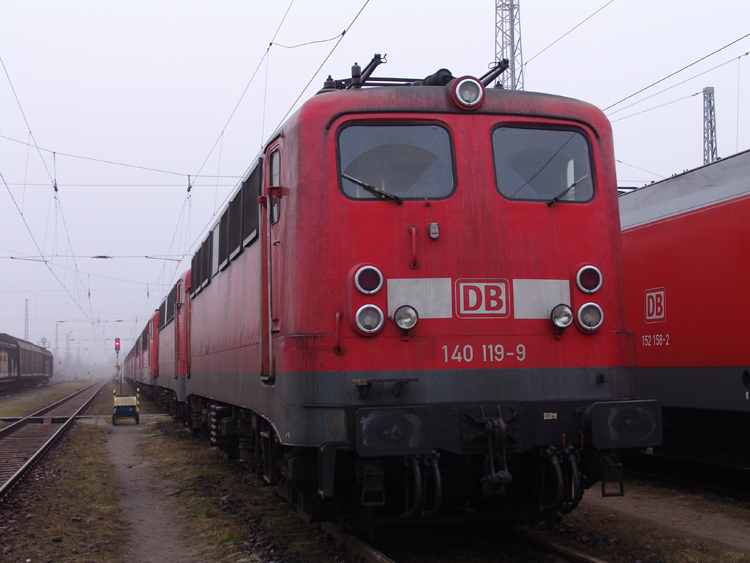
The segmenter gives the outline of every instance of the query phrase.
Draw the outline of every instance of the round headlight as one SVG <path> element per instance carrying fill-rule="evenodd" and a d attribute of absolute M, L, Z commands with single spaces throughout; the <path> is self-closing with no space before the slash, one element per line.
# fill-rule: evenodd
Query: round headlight
<path fill-rule="evenodd" d="M 355 321 L 358 328 L 363 332 L 368 334 L 372 334 L 380 330 L 384 323 L 384 315 L 380 308 L 375 305 L 368 304 L 359 308 L 355 315 Z"/>
<path fill-rule="evenodd" d="M 461 107 L 465 109 L 477 109 L 482 103 L 485 96 L 484 86 L 476 79 L 471 77 L 464 77 L 457 80 L 453 88 L 453 97 L 455 102 Z"/>
<path fill-rule="evenodd" d="M 396 310 L 393 318 L 397 326 L 403 330 L 410 330 L 417 324 L 419 317 L 417 311 L 412 307 L 407 305 L 403 305 Z"/>
<path fill-rule="evenodd" d="M 381 272 L 373 266 L 364 266 L 355 272 L 354 281 L 357 288 L 362 294 L 371 295 L 377 293 L 382 288 L 383 282 L 383 277 Z"/>
<path fill-rule="evenodd" d="M 577 318 L 580 326 L 584 329 L 589 331 L 593 331 L 599 328 L 603 322 L 603 312 L 600 306 L 594 303 L 585 303 L 578 311 Z"/>
<path fill-rule="evenodd" d="M 553 308 L 551 315 L 551 320 L 555 326 L 561 329 L 567 328 L 573 321 L 573 311 L 567 304 L 560 304 Z"/>
<path fill-rule="evenodd" d="M 602 285 L 602 275 L 599 269 L 590 265 L 581 268 L 577 273 L 576 278 L 576 282 L 580 290 L 586 293 L 594 293 L 600 289 Z"/>

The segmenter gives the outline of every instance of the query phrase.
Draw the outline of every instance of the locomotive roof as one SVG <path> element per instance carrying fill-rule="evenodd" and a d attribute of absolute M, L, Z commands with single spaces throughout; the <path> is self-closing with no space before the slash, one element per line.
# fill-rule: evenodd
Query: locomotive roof
<path fill-rule="evenodd" d="M 609 122 L 600 110 L 587 102 L 551 94 L 493 88 L 487 88 L 484 103 L 479 109 L 471 111 L 460 109 L 450 100 L 450 86 L 385 86 L 383 87 L 323 92 L 307 101 L 272 138 L 276 137 L 289 123 L 299 119 L 302 114 L 320 113 L 328 116 L 327 127 L 339 116 L 354 113 L 360 114 L 385 112 L 398 113 L 445 113 L 469 115 L 490 114 L 533 116 L 557 118 L 582 122 L 592 126 L 599 136 L 610 130 Z"/>
<path fill-rule="evenodd" d="M 631 228 L 740 197 L 750 194 L 750 150 L 729 157 L 652 184 L 618 197 L 622 229 Z"/>
<path fill-rule="evenodd" d="M 318 94 L 307 101 L 284 123 L 270 137 L 270 143 L 296 122 L 316 115 L 327 117 L 329 128 L 337 117 L 352 113 L 360 114 L 385 112 L 396 113 L 445 113 L 469 115 L 485 114 L 531 116 L 563 119 L 581 122 L 593 128 L 596 135 L 607 137 L 611 135 L 611 125 L 601 110 L 590 104 L 579 100 L 550 94 L 495 88 L 488 86 L 510 66 L 507 60 L 496 61 L 487 73 L 479 77 L 464 76 L 457 79 L 448 69 L 441 69 L 423 79 L 379 78 L 372 76 L 373 71 L 387 60 L 377 53 L 373 59 L 363 70 L 356 63 L 352 70 L 352 78 L 333 80 L 330 76 Z M 468 111 L 459 107 L 451 101 L 452 85 L 464 78 L 474 78 L 484 85 L 485 98 L 480 108 Z M 361 76 L 361 87 L 351 86 L 356 74 Z"/>

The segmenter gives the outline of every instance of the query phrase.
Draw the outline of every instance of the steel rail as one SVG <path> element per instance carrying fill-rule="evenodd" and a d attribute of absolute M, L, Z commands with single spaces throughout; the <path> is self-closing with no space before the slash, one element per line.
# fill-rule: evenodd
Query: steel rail
<path fill-rule="evenodd" d="M 0 487 L 0 504 L 4 501 L 9 493 L 17 486 L 28 473 L 54 445 L 71 426 L 75 421 L 76 417 L 91 403 L 98 394 L 106 385 L 104 382 L 84 403 L 75 413 L 69 416 L 67 422 L 63 423 L 43 445 L 4 483 Z M 41 410 L 48 412 L 50 407 L 59 406 L 59 404 L 95 386 L 94 384 L 70 396 L 63 400 Z"/>
<path fill-rule="evenodd" d="M 394 563 L 396 562 L 367 544 L 360 539 L 354 536 L 341 531 L 337 526 L 331 523 L 322 523 L 321 528 L 332 536 L 337 541 L 346 545 L 347 549 L 359 555 L 365 563 Z"/>
<path fill-rule="evenodd" d="M 90 389 L 96 385 L 96 382 L 71 394 L 41 409 L 22 418 L 11 424 L 0 429 L 0 439 L 1 439 L 11 434 L 19 429 L 32 418 L 37 418 L 43 415 L 82 393 Z"/>
<path fill-rule="evenodd" d="M 559 554 L 575 562 L 582 563 L 607 563 L 606 561 L 575 550 L 559 543 L 548 540 L 536 534 L 523 530 L 517 526 L 512 528 L 512 534 L 522 540 L 536 545 L 545 549 Z"/>

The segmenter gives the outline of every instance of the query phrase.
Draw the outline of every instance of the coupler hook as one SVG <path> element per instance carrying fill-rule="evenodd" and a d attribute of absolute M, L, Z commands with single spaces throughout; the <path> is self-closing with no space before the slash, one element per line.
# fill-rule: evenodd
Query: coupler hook
<path fill-rule="evenodd" d="M 554 480 L 555 484 L 554 495 L 554 500 L 548 505 L 543 504 L 546 475 L 546 470 L 543 468 L 540 482 L 540 512 L 545 513 L 549 512 L 556 513 L 563 504 L 564 500 L 565 486 L 563 472 L 561 465 L 561 461 L 556 448 L 551 446 L 542 454 L 552 467 L 554 471 Z"/>
<path fill-rule="evenodd" d="M 430 517 L 438 513 L 440 510 L 442 502 L 442 478 L 439 466 L 439 460 L 440 456 L 437 452 L 433 451 L 431 455 L 425 457 L 425 465 L 432 470 L 434 485 L 433 503 L 431 510 L 425 510 L 424 506 L 426 498 L 422 500 L 422 517 Z M 427 474 L 424 475 L 425 484 L 424 488 L 426 489 Z"/>
<path fill-rule="evenodd" d="M 486 420 L 485 425 L 485 431 L 488 438 L 488 444 L 489 452 L 485 460 L 485 477 L 481 480 L 482 494 L 485 498 L 497 496 L 503 496 L 505 493 L 505 486 L 512 483 L 512 476 L 507 470 L 507 461 L 505 449 L 505 443 L 507 436 L 507 424 L 500 418 Z M 501 467 L 499 471 L 496 470 L 495 464 L 496 460 Z M 502 452 L 502 456 L 496 450 L 496 448 L 501 448 Z"/>
<path fill-rule="evenodd" d="M 410 456 L 404 460 L 406 465 L 411 468 L 411 472 L 407 471 L 405 486 L 405 501 L 408 507 L 408 492 L 409 488 L 408 483 L 409 472 L 413 474 L 414 498 L 411 508 L 407 508 L 399 517 L 401 519 L 410 519 L 420 513 L 423 505 L 423 493 L 421 471 L 418 459 Z"/>
<path fill-rule="evenodd" d="M 583 491 L 578 464 L 578 452 L 570 443 L 563 452 L 563 458 L 567 475 L 565 481 L 565 500 L 559 511 L 563 514 L 568 514 L 576 508 L 582 499 Z"/>

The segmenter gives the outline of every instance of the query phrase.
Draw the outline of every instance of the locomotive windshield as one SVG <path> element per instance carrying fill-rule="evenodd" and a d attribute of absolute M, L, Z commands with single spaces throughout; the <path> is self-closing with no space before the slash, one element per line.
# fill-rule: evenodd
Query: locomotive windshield
<path fill-rule="evenodd" d="M 341 183 L 344 194 L 355 199 L 379 199 L 378 194 L 360 185 L 364 183 L 405 200 L 427 198 L 432 199 L 445 198 L 453 192 L 455 184 L 451 138 L 447 130 L 441 126 L 432 124 L 386 125 L 352 125 L 343 129 L 339 136 L 339 150 L 340 172 L 360 182 L 358 183 L 342 176 Z"/>
<path fill-rule="evenodd" d="M 570 130 L 551 130 L 502 126 L 495 129 L 492 134 L 492 138 L 496 185 L 500 193 L 509 199 L 551 202 L 586 202 L 593 198 L 593 185 L 589 146 L 583 134 Z"/>

